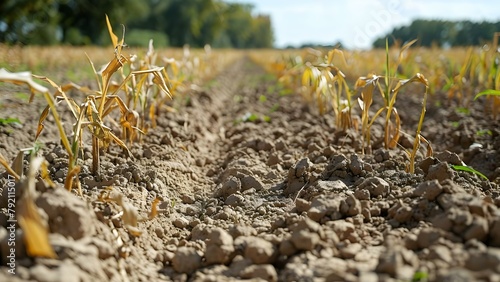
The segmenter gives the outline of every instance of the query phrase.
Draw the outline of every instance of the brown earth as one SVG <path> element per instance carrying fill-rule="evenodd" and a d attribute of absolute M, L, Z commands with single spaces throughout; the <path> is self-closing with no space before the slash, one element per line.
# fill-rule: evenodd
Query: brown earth
<path fill-rule="evenodd" d="M 402 137 L 401 148 L 390 150 L 381 149 L 381 134 L 375 131 L 373 153 L 361 154 L 361 137 L 357 131 L 339 132 L 331 115 L 320 116 L 297 95 L 281 95 L 277 82 L 247 58 L 238 61 L 203 88 L 195 87 L 184 96 L 176 98 L 172 105 L 178 111 L 161 113 L 157 127 L 151 130 L 142 142 L 129 145 L 134 158 L 127 158 L 114 146 L 101 160 L 101 180 L 90 174 L 90 148 L 86 148 L 80 176 L 84 196 L 80 197 L 61 188 L 47 189 L 39 182 L 36 203 L 50 230 L 49 238 L 58 259 L 31 258 L 26 255 L 23 231 L 18 227 L 15 233 L 15 276 L 8 274 L 9 235 L 6 211 L 0 214 L 1 281 L 427 281 L 500 281 L 500 120 L 493 120 L 481 101 L 470 103 L 468 112 L 457 111 L 454 100 L 439 104 L 438 94 L 431 97 L 422 133 L 431 141 L 435 152 L 434 157 L 425 159 L 420 155 L 416 174 L 404 172 L 409 161 L 403 148 L 412 147 L 412 137 Z M 32 146 L 39 114 L 44 107 L 43 98 L 27 104 L 14 94 L 25 89 L 4 86 L 0 97 L 2 116 L 19 118 L 23 124 L 0 125 L 0 152 L 12 161 L 19 149 Z M 146 218 L 154 198 L 161 198 L 159 216 L 139 223 L 140 236 L 133 236 L 124 224 L 122 208 L 115 203 L 99 201 L 99 194 L 108 186 L 114 187 L 111 193 L 124 196 L 125 206 L 137 209 L 140 218 Z M 49 124 L 40 138 L 44 144 L 41 153 L 50 163 L 49 169 L 54 180 L 61 184 L 67 172 L 67 161 L 55 128 Z M 420 94 L 402 93 L 397 103 L 405 131 L 414 136 L 421 101 Z M 469 172 L 457 172 L 450 167 L 463 162 L 488 175 L 489 182 Z M 7 206 L 7 192 L 3 188 L 1 207 Z M 7 187 L 7 173 L 2 173 L 1 187 Z M 382 124 L 374 124 L 374 130 L 380 131 Z"/>

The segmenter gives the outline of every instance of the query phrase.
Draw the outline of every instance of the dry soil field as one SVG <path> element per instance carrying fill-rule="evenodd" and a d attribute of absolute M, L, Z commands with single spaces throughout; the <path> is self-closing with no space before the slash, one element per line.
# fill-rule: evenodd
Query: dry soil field
<path fill-rule="evenodd" d="M 412 87 L 398 99 L 398 107 L 404 133 L 397 148 L 388 150 L 382 144 L 382 121 L 373 123 L 372 153 L 362 154 L 361 134 L 354 129 L 338 130 L 332 114 L 321 115 L 299 95 L 281 93 L 275 78 L 246 56 L 241 56 L 206 83 L 188 89 L 169 103 L 171 110 L 157 113 L 157 127 L 149 129 L 142 141 L 127 145 L 132 155 L 127 157 L 119 147 L 114 145 L 101 155 L 101 173 L 98 178 L 91 173 L 91 148 L 84 144 L 79 177 L 83 195 L 62 188 L 68 170 L 67 157 L 51 115 L 47 116 L 47 125 L 39 138 L 43 144 L 38 154 L 47 160 L 51 178 L 58 187 L 50 188 L 38 177 L 34 199 L 37 209 L 49 233 L 49 242 L 55 252 L 56 258 L 30 257 L 26 252 L 25 232 L 15 223 L 12 228 L 8 208 L 9 199 L 16 199 L 18 213 L 23 190 L 16 184 L 10 195 L 13 178 L 2 168 L 0 178 L 1 195 L 0 234 L 1 258 L 0 281 L 346 281 L 500 281 L 500 122 L 485 111 L 485 99 L 471 103 L 468 111 L 459 111 L 455 101 L 437 93 L 430 94 L 422 133 L 433 145 L 434 155 L 426 158 L 421 151 L 418 155 L 414 174 L 407 173 L 408 158 L 405 150 L 413 146 L 413 137 L 421 109 L 421 96 L 411 95 Z M 39 95 L 29 104 L 17 93 L 29 91 L 25 87 L 2 83 L 0 87 L 1 118 L 16 117 L 21 123 L 0 124 L 0 151 L 10 163 L 21 148 L 33 146 L 39 117 L 47 102 Z M 485 174 L 489 181 L 469 172 L 453 170 L 451 166 L 464 163 Z M 157 216 L 148 220 L 148 214 L 155 199 L 159 199 Z M 130 227 L 130 215 L 137 216 L 137 227 Z M 70 111 L 61 106 L 62 119 L 68 116 Z M 103 120 L 113 130 L 120 130 L 108 120 Z M 29 156 L 25 156 L 26 169 Z"/>

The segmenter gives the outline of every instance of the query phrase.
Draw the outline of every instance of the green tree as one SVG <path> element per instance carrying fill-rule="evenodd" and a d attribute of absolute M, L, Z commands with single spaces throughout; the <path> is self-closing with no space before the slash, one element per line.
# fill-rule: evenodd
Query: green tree
<path fill-rule="evenodd" d="M 3 0 L 0 4 L 0 42 L 7 43 L 14 43 L 46 45 L 54 44 L 58 42 L 60 38 L 58 22 L 60 15 L 57 14 L 57 1 L 31 0 Z"/>
<path fill-rule="evenodd" d="M 111 1 L 89 0 L 3 0 L 0 4 L 0 41 L 7 43 L 40 44 L 46 45 L 62 42 L 81 44 L 87 43 L 102 44 L 101 34 L 106 34 L 105 14 L 109 15 L 113 23 L 125 23 L 131 19 L 143 17 L 149 14 L 148 6 L 146 2 L 131 0 Z"/>
<path fill-rule="evenodd" d="M 252 35 L 252 23 L 253 19 L 251 13 L 253 6 L 248 4 L 229 3 L 226 7 L 224 14 L 224 32 L 228 37 L 231 45 L 226 47 L 243 48 L 248 47 L 248 44 Z"/>
<path fill-rule="evenodd" d="M 188 44 L 194 47 L 201 47 L 207 44 L 218 47 L 254 48 L 271 47 L 273 43 L 271 20 L 267 15 L 252 16 L 252 5 L 233 3 L 226 3 L 220 0 L 146 0 L 142 1 L 130 0 L 113 1 L 108 0 L 4 0 L 0 4 L 0 41 L 6 43 L 41 44 L 52 44 L 63 43 L 76 45 L 91 44 L 109 44 L 105 19 L 105 13 L 110 17 L 115 32 L 120 33 L 120 23 L 127 27 L 127 34 L 132 35 L 130 42 L 135 45 L 148 44 L 140 42 L 145 38 L 155 37 L 157 41 L 179 47 Z"/>
<path fill-rule="evenodd" d="M 171 45 L 179 47 L 188 44 L 194 47 L 201 47 L 207 44 L 217 47 L 249 48 L 254 47 L 272 47 L 273 41 L 271 19 L 266 16 L 252 16 L 253 5 L 237 3 L 228 3 L 217 0 L 179 0 L 161 1 L 149 0 L 148 4 L 151 12 L 148 17 L 130 23 L 131 28 L 139 28 L 147 30 L 153 29 L 159 32 L 164 32 L 168 37 Z"/>
<path fill-rule="evenodd" d="M 149 15 L 149 7 L 146 2 L 131 0 L 112 1 L 90 0 L 59 0 L 58 11 L 61 18 L 59 23 L 62 29 L 62 40 L 69 43 L 76 43 L 69 40 L 75 37 L 75 29 L 79 31 L 80 35 L 84 42 L 90 41 L 95 44 L 108 44 L 107 36 L 107 31 L 105 19 L 105 15 L 108 15 L 112 23 L 124 24 L 129 21 Z"/>
<path fill-rule="evenodd" d="M 252 32 L 251 42 L 249 42 L 248 47 L 253 48 L 269 48 L 273 46 L 274 39 L 271 26 L 271 20 L 269 16 L 264 15 L 260 15 L 255 17 L 253 23 L 252 29 L 253 33 Z"/>
<path fill-rule="evenodd" d="M 373 47 L 380 48 L 384 48 L 385 44 L 385 37 L 389 38 L 389 43 L 393 44 L 395 38 L 404 42 L 417 38 L 419 39 L 419 45 L 424 46 L 431 46 L 435 44 L 439 46 L 462 46 L 479 45 L 491 40 L 495 31 L 499 30 L 500 26 L 500 22 L 495 23 L 485 22 L 476 23 L 469 21 L 462 21 L 456 22 L 448 21 L 426 20 L 415 20 L 408 26 L 398 27 L 393 29 L 390 33 L 382 37 L 376 39 L 373 44 Z"/>
<path fill-rule="evenodd" d="M 164 7 L 163 11 L 155 15 L 162 18 L 156 20 L 156 28 L 166 33 L 170 39 L 170 43 L 174 46 L 180 46 L 187 44 L 194 46 L 202 46 L 206 43 L 210 43 L 222 27 L 220 17 L 218 16 L 219 10 L 219 2 L 211 0 L 170 0 L 168 6 Z"/>

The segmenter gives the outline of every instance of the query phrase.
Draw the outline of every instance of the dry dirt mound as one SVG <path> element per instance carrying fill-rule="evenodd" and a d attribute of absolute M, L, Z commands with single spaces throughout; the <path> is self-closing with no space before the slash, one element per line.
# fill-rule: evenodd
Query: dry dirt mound
<path fill-rule="evenodd" d="M 499 178 L 500 142 L 498 121 L 461 116 L 449 108 L 429 107 L 424 130 L 435 147 L 435 157 L 421 160 L 416 175 L 406 173 L 407 157 L 402 149 L 387 151 L 375 145 L 372 155 L 360 155 L 360 138 L 357 132 L 338 132 L 330 115 L 320 117 L 296 95 L 286 95 L 270 77 L 248 59 L 241 59 L 206 87 L 192 91 L 173 103 L 178 112 L 163 112 L 156 128 L 151 130 L 142 143 L 129 146 L 134 158 L 124 158 L 120 152 L 113 149 L 102 157 L 102 174 L 99 180 L 90 174 L 90 148 L 86 148 L 81 178 L 84 194 L 83 199 L 63 189 L 46 189 L 39 184 L 36 203 L 50 230 L 50 242 L 57 254 L 57 260 L 26 257 L 22 229 L 10 233 L 7 214 L 0 213 L 1 281 L 362 281 L 496 281 L 500 280 L 500 201 Z M 18 104 L 12 97 L 5 111 L 6 116 L 22 113 L 23 129 L 0 125 L 0 152 L 12 158 L 19 148 L 30 146 L 36 127 L 34 112 L 39 112 L 43 104 Z M 146 218 L 153 199 L 161 198 L 159 215 L 151 220 L 140 221 L 138 228 L 143 234 L 136 237 L 122 219 L 128 214 L 119 205 L 99 200 L 100 195 L 109 185 L 126 207 L 137 210 L 140 218 Z M 49 161 L 52 178 L 61 184 L 67 172 L 65 153 L 49 127 L 41 138 L 46 142 L 41 154 Z M 486 181 L 473 174 L 455 171 L 450 167 L 463 161 L 484 172 L 492 181 Z M 15 276 L 8 274 L 11 234 L 15 234 Z M 401 114 L 409 132 L 413 131 L 412 116 Z M 5 172 L 0 180 L 1 187 L 6 187 L 8 177 Z M 1 207 L 7 206 L 7 194 L 4 188 Z M 473 134 L 480 129 L 490 131 L 486 136 Z M 450 126 L 448 122 L 459 122 L 458 126 Z"/>

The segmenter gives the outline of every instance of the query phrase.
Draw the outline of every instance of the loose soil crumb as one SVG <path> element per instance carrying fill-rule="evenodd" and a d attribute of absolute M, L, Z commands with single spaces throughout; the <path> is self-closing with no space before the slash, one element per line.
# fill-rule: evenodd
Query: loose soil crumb
<path fill-rule="evenodd" d="M 485 117 L 481 104 L 471 105 L 480 117 L 455 112 L 452 107 L 437 107 L 430 98 L 423 131 L 434 147 L 434 157 L 426 158 L 419 154 L 416 174 L 404 172 L 409 161 L 403 148 L 413 145 L 411 137 L 402 137 L 402 149 L 384 150 L 380 141 L 381 133 L 374 133 L 373 154 L 361 154 L 361 135 L 356 131 L 339 132 L 331 115 L 321 116 L 298 95 L 281 95 L 276 92 L 276 82 L 249 59 L 245 58 L 234 63 L 206 87 L 195 88 L 172 103 L 177 112 L 160 112 L 157 127 L 150 130 L 142 142 L 129 145 L 133 158 L 127 158 L 114 147 L 101 158 L 101 174 L 99 178 L 91 174 L 90 147 L 85 147 L 80 176 L 83 198 L 62 188 L 67 169 L 66 155 L 57 137 L 57 129 L 48 123 L 40 138 L 44 144 L 40 154 L 48 160 L 51 177 L 62 187 L 52 189 L 38 183 L 36 203 L 40 214 L 50 230 L 49 239 L 58 259 L 32 258 L 26 255 L 23 231 L 18 227 L 15 233 L 16 276 L 8 274 L 9 235 L 6 211 L 0 214 L 1 281 L 425 281 L 500 281 L 500 121 Z M 28 105 L 11 97 L 17 89 L 2 90 L 3 114 L 20 118 L 22 129 L 9 125 L 0 126 L 0 153 L 12 160 L 19 149 L 32 146 L 39 114 L 45 106 L 41 98 Z M 410 106 L 405 113 L 405 98 L 398 101 L 404 129 L 411 136 L 417 121 Z M 484 172 L 490 182 L 468 172 L 455 171 L 450 166 L 464 163 Z M 123 205 L 102 201 L 100 197 L 108 187 L 123 200 Z M 161 199 L 158 217 L 144 221 L 155 198 Z M 138 227 L 128 226 L 124 217 L 137 214 Z M 7 191 L 2 189 L 1 207 L 7 206 Z M 6 187 L 8 174 L 3 172 L 0 185 Z M 474 134 L 480 130 L 490 130 L 488 135 Z M 419 99 L 408 96 L 408 106 Z"/>

